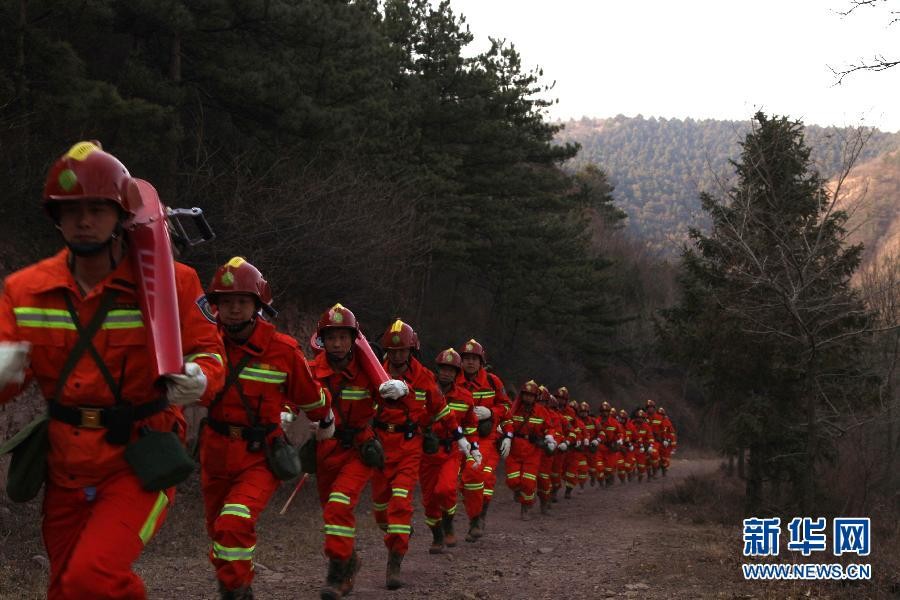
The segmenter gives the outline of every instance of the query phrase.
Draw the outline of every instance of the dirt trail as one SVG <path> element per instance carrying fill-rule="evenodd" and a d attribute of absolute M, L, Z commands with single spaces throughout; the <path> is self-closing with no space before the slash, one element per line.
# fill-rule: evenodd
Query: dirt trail
<path fill-rule="evenodd" d="M 647 515 L 645 501 L 665 487 L 675 485 L 690 474 L 702 475 L 716 470 L 716 459 L 676 460 L 668 477 L 641 484 L 634 482 L 605 489 L 587 487 L 567 502 L 561 498 L 546 518 L 534 513 L 531 522 L 522 522 L 508 489 L 500 485 L 489 518 L 487 535 L 474 545 L 463 542 L 443 555 L 429 555 L 430 533 L 425 525 L 421 507 L 417 505 L 411 549 L 402 566 L 407 587 L 391 593 L 384 588 L 385 548 L 366 504 L 359 511 L 357 544 L 364 563 L 352 598 L 397 600 L 428 597 L 453 598 L 605 598 L 610 597 L 669 598 L 682 596 L 656 575 L 661 566 L 669 564 L 673 549 L 685 550 L 684 539 L 679 543 L 660 543 L 672 535 L 672 525 L 662 516 Z M 261 540 L 257 550 L 258 568 L 253 588 L 259 598 L 316 598 L 327 564 L 321 553 L 321 524 L 312 486 L 301 491 L 300 498 L 283 518 L 276 514 L 289 491 L 285 485 L 260 522 Z M 153 541 L 138 564 L 151 598 L 214 598 L 216 587 L 212 569 L 206 561 L 199 500 L 189 490 L 181 499 L 157 540 Z M 703 591 L 687 582 L 685 592 L 692 596 L 713 595 L 716 582 L 707 580 Z M 465 533 L 467 518 L 458 516 L 458 533 Z"/>

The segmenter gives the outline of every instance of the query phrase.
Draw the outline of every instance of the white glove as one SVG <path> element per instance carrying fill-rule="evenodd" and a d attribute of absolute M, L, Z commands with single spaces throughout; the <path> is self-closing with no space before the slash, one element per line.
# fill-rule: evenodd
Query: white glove
<path fill-rule="evenodd" d="M 282 411 L 280 414 L 281 426 L 282 430 L 287 431 L 287 429 L 292 422 L 295 421 L 296 417 L 292 412 L 288 411 Z"/>
<path fill-rule="evenodd" d="M 490 418 L 492 414 L 489 408 L 482 406 L 475 406 L 474 411 L 475 415 L 478 420 L 482 420 Z"/>
<path fill-rule="evenodd" d="M 503 430 L 503 426 L 500 424 L 499 423 L 496 429 L 497 433 L 502 436 L 505 435 Z"/>
<path fill-rule="evenodd" d="M 591 439 L 590 445 L 594 448 L 596 448 L 599 444 L 599 440 L 600 439 L 596 438 L 592 440 Z"/>
<path fill-rule="evenodd" d="M 669 442 L 668 440 L 664 440 L 662 443 L 663 447 L 667 447 L 669 446 Z"/>
<path fill-rule="evenodd" d="M 634 445 L 629 443 L 628 446 L 628 450 L 631 451 L 629 452 L 634 451 Z"/>
<path fill-rule="evenodd" d="M 201 367 L 196 362 L 187 362 L 184 366 L 184 374 L 171 374 L 167 375 L 168 379 L 166 383 L 167 389 L 167 397 L 170 403 L 177 406 L 183 406 L 198 401 L 206 389 L 207 385 L 207 379 Z"/>
<path fill-rule="evenodd" d="M 326 427 L 322 427 L 320 422 L 316 422 L 316 431 L 315 433 L 317 441 L 323 441 L 332 438 L 335 432 L 335 424 L 333 411 L 330 409 L 326 420 L 331 423 Z"/>
<path fill-rule="evenodd" d="M 500 452 L 501 457 L 505 459 L 509 455 L 511 447 L 511 439 L 508 437 L 506 437 L 501 441 Z"/>
<path fill-rule="evenodd" d="M 477 468 L 482 464 L 483 457 L 479 449 L 476 448 L 471 450 L 470 456 L 474 459 L 474 467 Z"/>
<path fill-rule="evenodd" d="M 546 443 L 548 449 L 552 452 L 556 449 L 557 445 L 555 439 L 551 434 L 547 434 L 544 439 Z"/>
<path fill-rule="evenodd" d="M 565 451 L 568 449 L 568 445 L 567 442 L 563 441 L 558 445 L 558 449 L 561 451 Z"/>
<path fill-rule="evenodd" d="M 458 446 L 460 451 L 464 453 L 468 457 L 471 453 L 471 443 L 464 437 L 460 437 L 457 441 Z"/>
<path fill-rule="evenodd" d="M 409 391 L 407 384 L 401 380 L 392 379 L 385 382 L 379 386 L 379 393 L 381 397 L 385 399 L 396 400 L 405 396 Z"/>
<path fill-rule="evenodd" d="M 0 342 L 0 389 L 11 383 L 19 384 L 24 383 L 25 377 L 25 370 L 29 363 L 29 356 L 31 345 L 29 342 Z"/>
<path fill-rule="evenodd" d="M 639 449 L 640 453 L 646 453 L 646 451 L 647 451 L 645 446 L 640 446 Z"/>
<path fill-rule="evenodd" d="M 575 445 L 576 448 L 580 448 L 582 445 L 582 441 L 581 439 L 577 439 Z"/>

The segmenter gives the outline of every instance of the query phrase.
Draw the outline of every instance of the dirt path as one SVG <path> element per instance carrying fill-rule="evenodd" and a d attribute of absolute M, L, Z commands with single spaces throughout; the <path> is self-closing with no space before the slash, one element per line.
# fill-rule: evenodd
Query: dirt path
<path fill-rule="evenodd" d="M 668 565 L 672 550 L 685 549 L 684 543 L 659 543 L 672 535 L 671 526 L 662 516 L 649 516 L 644 508 L 648 499 L 664 487 L 674 485 L 689 475 L 713 472 L 719 463 L 715 459 L 677 460 L 668 476 L 649 483 L 617 485 L 610 489 L 586 488 L 568 501 L 561 500 L 546 517 L 535 514 L 530 522 L 519 521 L 517 507 L 506 487 L 500 488 L 490 514 L 487 535 L 477 544 L 461 543 L 445 555 L 428 555 L 430 536 L 419 505 L 414 518 L 415 533 L 402 570 L 408 586 L 392 593 L 383 588 L 386 552 L 367 505 L 359 509 L 357 546 L 364 561 L 353 597 L 396 600 L 428 597 L 453 598 L 605 598 L 610 597 L 673 598 L 672 582 L 656 576 L 660 565 Z M 285 485 L 260 522 L 261 541 L 257 550 L 258 574 L 253 587 L 259 598 L 316 598 L 327 564 L 321 553 L 321 523 L 312 488 L 301 490 L 300 499 L 283 518 L 276 514 L 289 491 Z M 151 598 L 214 598 L 216 587 L 212 569 L 206 561 L 199 499 L 189 490 L 182 497 L 159 536 L 150 545 L 138 565 Z M 714 595 L 716 581 L 706 581 L 704 590 L 685 583 L 692 596 Z M 465 532 L 467 519 L 458 517 L 458 530 Z"/>

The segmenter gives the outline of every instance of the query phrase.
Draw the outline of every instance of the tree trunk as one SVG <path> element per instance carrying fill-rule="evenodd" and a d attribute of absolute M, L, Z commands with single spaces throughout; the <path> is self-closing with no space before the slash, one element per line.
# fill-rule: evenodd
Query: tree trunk
<path fill-rule="evenodd" d="M 748 468 L 749 473 L 746 479 L 745 506 L 745 515 L 749 517 L 757 514 L 762 505 L 763 497 L 763 464 L 765 460 L 765 456 L 761 446 L 756 444 L 749 448 L 750 451 Z"/>

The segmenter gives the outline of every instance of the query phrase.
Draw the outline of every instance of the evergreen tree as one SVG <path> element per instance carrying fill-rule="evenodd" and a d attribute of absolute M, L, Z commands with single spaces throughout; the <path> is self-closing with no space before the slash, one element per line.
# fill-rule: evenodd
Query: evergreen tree
<path fill-rule="evenodd" d="M 765 499 L 777 502 L 781 482 L 793 483 L 792 498 L 806 514 L 815 499 L 816 472 L 822 460 L 833 455 L 834 439 L 847 408 L 864 401 L 870 390 L 861 376 L 860 350 L 869 319 L 849 279 L 859 263 L 861 246 L 846 245 L 845 213 L 834 209 L 834 198 L 812 166 L 800 123 L 756 113 L 752 132 L 742 142 L 740 160 L 731 162 L 736 172 L 736 183 L 722 200 L 703 194 L 700 200 L 712 223 L 709 235 L 691 230 L 692 246 L 683 253 L 682 303 L 669 312 L 661 330 L 664 346 L 703 375 L 711 392 L 726 405 L 730 446 L 750 448 L 750 469 L 747 487 L 748 513 L 759 509 Z M 766 498 L 764 483 L 773 483 Z"/>

